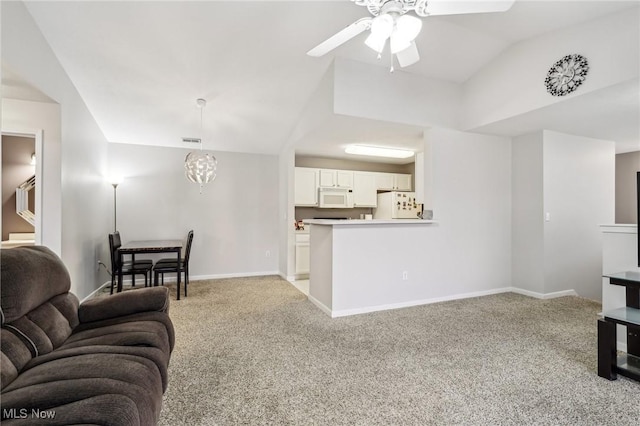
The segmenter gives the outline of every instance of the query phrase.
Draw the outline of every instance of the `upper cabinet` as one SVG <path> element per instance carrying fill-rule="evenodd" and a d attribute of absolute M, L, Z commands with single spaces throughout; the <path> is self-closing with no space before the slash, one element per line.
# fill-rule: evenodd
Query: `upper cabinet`
<path fill-rule="evenodd" d="M 295 167 L 294 184 L 295 188 L 294 194 L 295 206 L 318 206 L 318 191 L 319 169 Z"/>
<path fill-rule="evenodd" d="M 384 191 L 391 191 L 395 190 L 400 191 L 411 191 L 411 174 L 378 173 L 375 173 L 377 190 Z"/>
<path fill-rule="evenodd" d="M 394 190 L 394 174 L 390 173 L 375 173 L 376 187 L 380 190 Z"/>
<path fill-rule="evenodd" d="M 357 171 L 353 173 L 353 191 L 354 207 L 377 207 L 377 197 L 376 174 L 371 172 L 363 172 Z"/>
<path fill-rule="evenodd" d="M 319 187 L 353 188 L 353 179 L 354 171 L 341 170 L 320 169 L 319 172 Z"/>
<path fill-rule="evenodd" d="M 377 207 L 377 191 L 412 191 L 412 174 L 404 174 L 327 169 L 326 169 L 295 167 L 295 206 L 304 207 L 318 207 L 318 188 L 344 188 L 353 190 L 354 207 Z"/>
<path fill-rule="evenodd" d="M 394 176 L 395 190 L 402 191 L 411 191 L 412 189 L 411 174 L 395 174 Z"/>

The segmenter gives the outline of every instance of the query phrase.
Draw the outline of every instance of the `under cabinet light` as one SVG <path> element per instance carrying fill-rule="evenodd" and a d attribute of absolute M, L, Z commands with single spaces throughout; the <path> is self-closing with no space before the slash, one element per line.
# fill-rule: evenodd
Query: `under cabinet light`
<path fill-rule="evenodd" d="M 351 145 L 345 148 L 345 152 L 348 154 L 360 155 L 373 156 L 395 158 L 409 158 L 414 156 L 414 152 L 409 150 L 403 149 L 387 148 L 370 146 L 360 145 Z"/>

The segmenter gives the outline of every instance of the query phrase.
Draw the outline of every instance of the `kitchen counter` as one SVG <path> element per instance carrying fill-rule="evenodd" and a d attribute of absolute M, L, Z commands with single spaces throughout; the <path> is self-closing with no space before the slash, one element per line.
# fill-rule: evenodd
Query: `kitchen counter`
<path fill-rule="evenodd" d="M 432 220 L 412 219 L 391 219 L 387 220 L 383 219 L 363 220 L 363 219 L 342 220 L 320 219 L 309 219 L 304 221 L 305 224 L 316 225 L 334 226 L 357 225 L 417 225 L 434 224 L 438 223 Z"/>
<path fill-rule="evenodd" d="M 433 220 L 409 219 L 383 220 L 348 220 L 308 219 L 303 221 L 310 226 L 310 240 L 309 300 L 331 317 L 337 317 L 411 306 L 443 300 L 449 297 L 456 298 L 462 292 L 456 287 L 439 285 L 452 265 L 442 265 L 441 250 L 447 243 L 442 226 Z"/>

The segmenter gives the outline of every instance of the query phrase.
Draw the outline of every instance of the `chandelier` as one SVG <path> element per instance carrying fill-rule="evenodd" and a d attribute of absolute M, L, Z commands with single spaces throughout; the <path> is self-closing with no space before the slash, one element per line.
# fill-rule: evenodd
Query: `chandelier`
<path fill-rule="evenodd" d="M 199 184 L 200 192 L 202 194 L 202 188 L 204 184 L 212 182 L 216 178 L 217 160 L 214 155 L 203 150 L 203 111 L 206 104 L 206 99 L 197 99 L 197 104 L 200 109 L 200 150 L 191 152 L 186 156 L 184 165 L 185 169 L 185 175 L 189 181 Z"/>

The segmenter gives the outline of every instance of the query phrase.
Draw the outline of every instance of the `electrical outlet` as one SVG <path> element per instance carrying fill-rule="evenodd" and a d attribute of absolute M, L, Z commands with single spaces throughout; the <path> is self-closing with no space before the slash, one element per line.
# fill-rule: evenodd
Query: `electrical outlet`
<path fill-rule="evenodd" d="M 269 258 L 270 256 L 270 252 L 268 249 L 265 253 L 265 257 Z"/>
<path fill-rule="evenodd" d="M 98 258 L 97 263 L 97 264 L 96 268 L 97 266 L 97 271 L 101 270 L 100 269 L 101 263 L 102 263 Z"/>
<path fill-rule="evenodd" d="M 408 280 L 408 271 L 403 271 L 402 274 L 402 280 Z"/>

